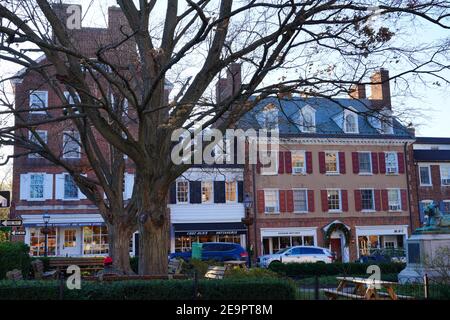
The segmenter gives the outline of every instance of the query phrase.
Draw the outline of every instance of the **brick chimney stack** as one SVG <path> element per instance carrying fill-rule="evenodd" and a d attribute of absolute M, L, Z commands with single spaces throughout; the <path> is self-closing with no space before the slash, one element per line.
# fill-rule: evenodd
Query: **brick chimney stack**
<path fill-rule="evenodd" d="M 350 97 L 354 98 L 355 99 L 367 99 L 365 85 L 363 84 L 359 84 L 357 85 L 352 85 L 351 89 L 350 90 Z"/>
<path fill-rule="evenodd" d="M 108 28 L 111 31 L 120 33 L 121 29 L 121 27 L 127 27 L 128 29 L 128 23 L 126 18 L 120 7 L 116 6 L 110 6 L 112 7 L 108 7 Z M 122 28 L 123 32 L 126 32 L 130 30 L 124 29 Z"/>
<path fill-rule="evenodd" d="M 240 88 L 242 79 L 241 78 L 241 64 L 237 63 L 233 63 L 228 66 L 227 70 L 227 74 L 226 78 L 219 78 L 216 84 L 216 102 L 219 103 L 223 101 L 236 93 Z"/>
<path fill-rule="evenodd" d="M 391 96 L 389 80 L 389 70 L 381 68 L 379 71 L 374 72 L 370 79 L 371 81 L 371 95 L 370 99 L 373 100 L 373 104 L 377 107 L 382 108 L 386 108 L 391 109 Z"/>

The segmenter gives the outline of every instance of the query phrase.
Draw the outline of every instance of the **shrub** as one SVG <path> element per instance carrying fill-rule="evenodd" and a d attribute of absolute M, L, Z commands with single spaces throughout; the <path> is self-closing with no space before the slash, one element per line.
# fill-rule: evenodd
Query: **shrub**
<path fill-rule="evenodd" d="M 277 273 L 267 269 L 257 268 L 246 269 L 240 268 L 233 268 L 235 269 L 227 270 L 226 272 L 226 276 L 227 278 L 238 279 L 259 278 L 277 278 L 281 277 Z"/>
<path fill-rule="evenodd" d="M 4 279 L 8 271 L 15 269 L 21 270 L 24 277 L 28 277 L 30 270 L 31 262 L 29 254 L 29 247 L 23 243 L 19 242 L 2 242 L 0 245 L 0 279 Z"/>
<path fill-rule="evenodd" d="M 193 280 L 164 280 L 138 281 L 94 282 L 82 282 L 80 290 L 69 290 L 65 287 L 64 299 L 73 300 L 188 300 L 193 298 Z M 296 289 L 290 282 L 279 279 L 269 279 L 256 279 L 238 280 L 234 279 L 212 280 L 200 280 L 198 284 L 198 290 L 200 294 L 200 299 L 206 300 L 255 299 L 265 299 L 274 300 L 278 299 L 289 300 L 296 299 Z M 29 280 L 27 281 L 0 281 L 0 300 L 54 300 L 59 298 L 58 281 L 39 281 Z"/>

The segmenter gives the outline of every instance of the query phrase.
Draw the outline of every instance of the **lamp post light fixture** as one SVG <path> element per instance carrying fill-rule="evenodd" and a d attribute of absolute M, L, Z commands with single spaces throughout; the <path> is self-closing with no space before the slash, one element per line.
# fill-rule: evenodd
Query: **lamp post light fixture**
<path fill-rule="evenodd" d="M 249 262 L 249 267 L 251 267 L 251 256 L 250 250 L 251 252 L 250 237 L 250 227 L 253 223 L 253 219 L 250 215 L 250 209 L 252 208 L 253 202 L 252 196 L 248 193 L 246 193 L 244 197 L 243 202 L 245 210 L 245 218 L 242 219 L 242 221 L 247 227 L 247 245 L 249 253 L 249 257 L 248 264 Z"/>
<path fill-rule="evenodd" d="M 44 253 L 44 257 L 47 257 L 48 253 L 48 235 L 50 232 L 50 228 L 49 230 L 48 225 L 50 220 L 50 216 L 47 211 L 46 213 L 43 214 L 44 228 L 41 230 L 42 232 L 45 236 Z"/>

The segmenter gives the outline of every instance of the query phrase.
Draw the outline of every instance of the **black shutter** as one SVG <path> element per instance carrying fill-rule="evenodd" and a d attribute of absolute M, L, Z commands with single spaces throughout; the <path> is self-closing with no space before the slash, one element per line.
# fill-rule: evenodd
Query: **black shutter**
<path fill-rule="evenodd" d="M 201 203 L 201 181 L 190 181 L 190 203 Z"/>
<path fill-rule="evenodd" d="M 136 233 L 134 236 L 135 252 L 135 256 L 139 256 L 139 233 Z"/>
<path fill-rule="evenodd" d="M 243 192 L 244 190 L 243 191 L 244 184 L 243 186 L 243 181 L 238 181 L 238 202 L 241 203 L 243 202 Z"/>
<path fill-rule="evenodd" d="M 170 204 L 175 204 L 176 202 L 176 182 L 173 182 L 170 186 L 169 199 L 170 197 Z"/>
<path fill-rule="evenodd" d="M 225 203 L 225 181 L 214 181 L 214 203 Z"/>

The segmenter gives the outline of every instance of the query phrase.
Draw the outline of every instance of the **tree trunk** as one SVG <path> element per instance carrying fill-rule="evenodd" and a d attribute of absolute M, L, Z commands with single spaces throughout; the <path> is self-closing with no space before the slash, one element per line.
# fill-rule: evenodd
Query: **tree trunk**
<path fill-rule="evenodd" d="M 130 226 L 123 223 L 117 223 L 112 224 L 107 224 L 108 228 L 109 255 L 113 260 L 113 266 L 117 269 L 122 271 L 126 274 L 132 274 L 134 273 L 131 268 L 130 263 L 129 246 L 133 231 Z"/>

